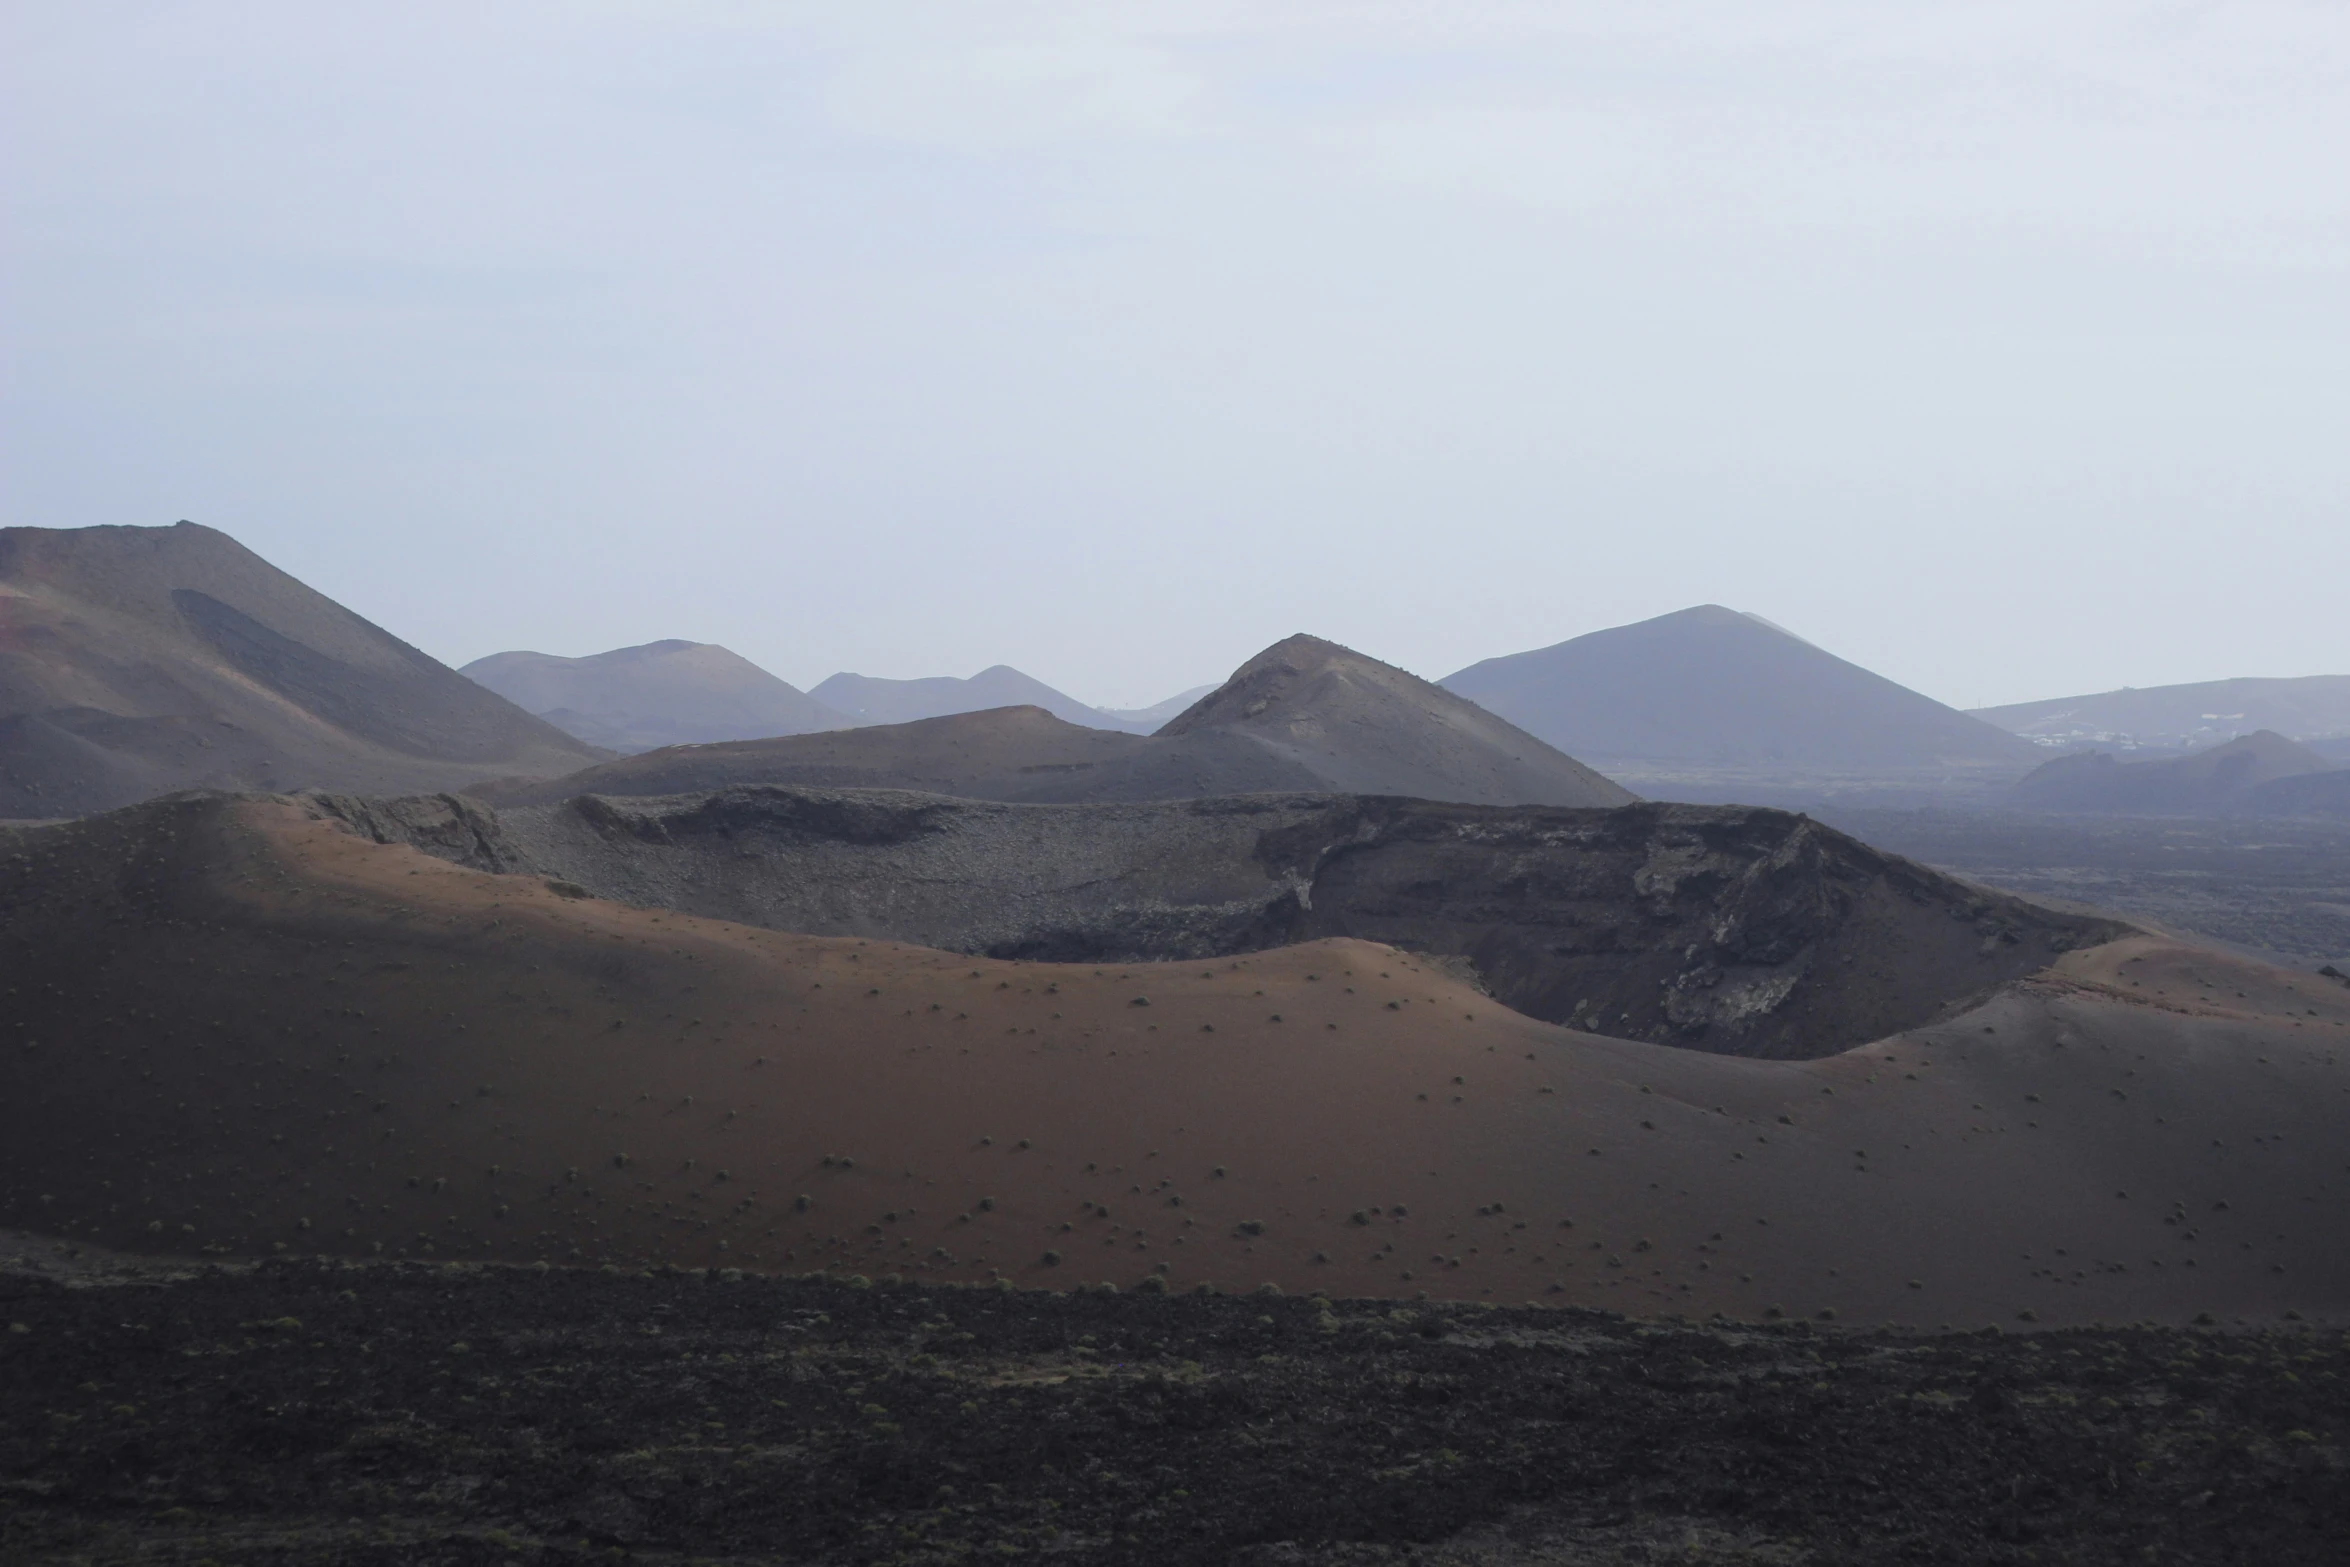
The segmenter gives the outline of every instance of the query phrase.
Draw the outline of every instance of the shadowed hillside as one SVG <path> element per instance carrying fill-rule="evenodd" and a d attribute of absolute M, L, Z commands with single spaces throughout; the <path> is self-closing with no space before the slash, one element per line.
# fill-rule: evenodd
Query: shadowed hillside
<path fill-rule="evenodd" d="M 617 904 L 363 840 L 298 800 L 192 797 L 0 839 L 0 969 L 14 995 L 0 1070 L 0 1221 L 77 1243 L 186 1254 L 325 1253 L 758 1267 L 914 1278 L 1258 1284 L 1351 1295 L 1591 1302 L 1630 1310 L 1964 1323 L 2191 1317 L 2196 1311 L 2337 1318 L 2350 1303 L 2350 1238 L 2336 1221 L 2350 1161 L 2350 988 L 2145 938 L 2076 953 L 1951 1020 L 1816 1062 L 1754 1061 L 1583 1035 L 1518 1016 L 1392 947 L 1331 940 L 1202 964 L 1013 964 L 876 941 L 796 936 Z"/>
<path fill-rule="evenodd" d="M 1252 659 L 1226 683 L 1147 738 L 1068 725 L 1038 707 L 1016 707 L 851 732 L 653 752 L 547 783 L 489 786 L 475 792 L 499 803 L 544 802 L 580 794 L 663 795 L 749 784 L 908 789 L 980 799 L 1068 803 L 1168 799 L 1264 792 L 1347 792 L 1484 804 L 1619 805 L 1635 796 L 1571 758 L 1426 681 L 1336 645 L 1303 636 L 1290 638 Z"/>
<path fill-rule="evenodd" d="M 2287 776 L 2254 786 L 2233 802 L 2233 808 L 2248 814 L 2276 817 L 2304 817 L 2316 819 L 2350 819 L 2350 767 L 2337 766 L 2328 772 Z"/>
<path fill-rule="evenodd" d="M 2020 809 L 2093 813 L 2190 815 L 2259 808 L 2271 785 L 2337 770 L 2333 762 L 2277 734 L 2261 731 L 2183 757 L 2127 762 L 2101 751 L 2055 758 L 2015 784 L 2010 802 Z"/>
<path fill-rule="evenodd" d="M 452 787 L 492 776 L 572 772 L 602 754 L 495 695 L 303 585 L 217 531 L 184 522 L 170 528 L 0 529 L 0 818 L 61 817 L 102 810 L 188 786 L 347 789 L 385 792 Z"/>

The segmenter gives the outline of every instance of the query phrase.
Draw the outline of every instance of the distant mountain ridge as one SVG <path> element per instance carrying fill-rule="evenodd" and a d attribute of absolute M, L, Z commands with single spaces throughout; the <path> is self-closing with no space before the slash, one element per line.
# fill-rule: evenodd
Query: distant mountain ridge
<path fill-rule="evenodd" d="M 669 745 L 790 735 L 846 727 L 855 721 L 720 645 L 670 639 L 572 659 L 522 650 L 493 654 L 465 665 L 460 672 L 586 741 L 631 753 Z"/>
<path fill-rule="evenodd" d="M 998 664 L 969 677 L 879 678 L 844 672 L 834 674 L 812 689 L 810 696 L 862 724 L 895 724 L 1011 706 L 1037 706 L 1070 724 L 1126 732 L 1138 732 L 1142 725 L 1083 703 L 1007 665 Z"/>
<path fill-rule="evenodd" d="M 1200 699 L 1217 688 L 1212 684 L 1191 688 L 1175 696 L 1144 708 L 1124 709 L 1105 708 L 1101 710 L 1112 718 L 1122 721 L 1140 733 L 1152 733 L 1182 713 Z"/>
<path fill-rule="evenodd" d="M 183 521 L 171 527 L 0 528 L 0 817 L 80 816 L 188 787 L 285 790 L 316 787 L 377 792 L 447 789 L 495 775 L 566 773 L 603 754 L 478 685 L 303 584 L 216 530 Z"/>
<path fill-rule="evenodd" d="M 2350 737 L 2350 675 L 2324 675 L 2290 678 L 2244 678 L 2141 688 L 1974 709 L 1971 715 L 2044 744 L 2090 744 L 2136 748 L 2173 749 L 2203 746 L 2263 730 L 2302 742 Z"/>
<path fill-rule="evenodd" d="M 1193 749 L 1246 744 L 1265 758 L 1261 765 L 1292 767 L 1316 780 L 1313 788 L 1489 804 L 1620 805 L 1637 797 L 1571 756 L 1442 687 L 1323 639 L 1299 633 L 1248 660 L 1229 680 L 1158 729 L 1155 742 L 1181 742 Z"/>
<path fill-rule="evenodd" d="M 1487 659 L 1446 677 L 1440 684 L 1571 754 L 1606 764 L 1630 760 L 1797 775 L 1922 772 L 1951 768 L 2026 768 L 2038 755 L 2029 742 L 1865 670 L 1761 619 L 1716 605 L 1703 605 L 1524 653 Z"/>
<path fill-rule="evenodd" d="M 2274 732 L 2260 731 L 2184 757 L 2128 762 L 2102 751 L 2053 758 L 2014 786 L 2010 803 L 2025 809 L 2102 814 L 2206 814 L 2248 811 L 2261 814 L 2302 797 L 2311 788 L 2301 780 L 2341 773 L 2334 762 Z M 2320 782 L 2312 799 L 2322 799 L 2331 786 Z M 2285 783 L 2300 787 L 2279 791 Z"/>
<path fill-rule="evenodd" d="M 1078 726 L 1031 705 L 780 739 L 667 749 L 588 769 L 569 778 L 475 791 L 501 803 L 529 803 L 589 793 L 648 796 L 766 783 L 809 787 L 910 789 L 975 799 L 1070 803 L 1184 798 L 1269 792 L 1391 795 L 1460 803 L 1612 806 L 1633 802 L 1631 792 L 1492 715 L 1415 676 L 1320 639 L 1297 635 L 1265 651 L 1151 737 Z"/>

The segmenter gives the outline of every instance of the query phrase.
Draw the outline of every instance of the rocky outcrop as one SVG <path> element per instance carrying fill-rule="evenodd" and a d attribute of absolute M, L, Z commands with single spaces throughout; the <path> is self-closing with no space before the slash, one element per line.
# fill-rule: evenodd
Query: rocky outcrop
<path fill-rule="evenodd" d="M 376 843 L 403 843 L 468 868 L 501 873 L 529 870 L 527 859 L 508 842 L 495 812 L 457 794 L 441 794 L 383 799 L 320 792 L 303 797 L 321 815 Z"/>
<path fill-rule="evenodd" d="M 1799 1058 L 1826 1054 L 1924 1022 L 2075 947 L 2109 939 L 2126 928 L 1967 885 L 1793 814 L 1765 809 L 1644 804 L 1614 809 L 1461 806 L 1374 796 L 1298 794 L 1076 806 L 995 803 L 891 791 L 754 788 L 655 799 L 587 797 L 493 814 L 470 801 L 325 802 L 320 809 L 378 841 L 403 841 L 466 865 L 559 877 L 607 898 L 786 930 L 881 937 L 990 957 L 1102 962 L 1197 960 L 1334 935 L 1369 939 L 1466 964 L 1494 998 L 1526 1014 L 1596 1032 L 1740 1055 Z"/>

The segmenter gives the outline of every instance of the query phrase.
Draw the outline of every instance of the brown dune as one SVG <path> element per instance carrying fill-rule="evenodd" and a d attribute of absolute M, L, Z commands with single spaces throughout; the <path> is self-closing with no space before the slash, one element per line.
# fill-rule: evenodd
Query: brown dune
<path fill-rule="evenodd" d="M 1814 1314 L 1919 1324 L 2350 1315 L 2350 1238 L 2338 1221 L 2350 1144 L 2350 988 L 2148 938 L 2076 953 L 1948 1024 L 1810 1063 L 1751 1061 L 1579 1034 L 1514 1015 L 1393 948 L 1335 939 L 1215 963 L 1067 965 L 986 961 L 878 941 L 797 936 L 609 903 L 537 880 L 489 875 L 348 834 L 300 800 L 187 797 L 0 840 L 0 965 L 9 993 L 0 1085 L 0 1223 L 112 1247 L 808 1269 L 1062 1287 L 1082 1281 L 1581 1303 L 1644 1313 Z"/>
<path fill-rule="evenodd" d="M 99 811 L 187 787 L 338 788 L 379 792 L 447 788 L 498 775 L 572 772 L 603 754 L 523 711 L 290 577 L 219 532 L 184 522 L 169 528 L 0 529 L 0 818 L 49 818 Z"/>
<path fill-rule="evenodd" d="M 658 796 L 756 784 L 900 789 L 1008 802 L 1090 803 L 1208 797 L 1264 792 L 1362 793 L 1477 804 L 1619 806 L 1636 798 L 1622 787 L 1464 699 L 1394 667 L 1320 639 L 1296 635 L 1257 655 L 1221 686 L 1149 737 L 1078 727 L 1033 706 L 1015 706 L 850 731 L 661 750 L 588 769 L 552 783 L 492 782 L 468 791 L 500 805 L 542 803 L 579 795 Z"/>

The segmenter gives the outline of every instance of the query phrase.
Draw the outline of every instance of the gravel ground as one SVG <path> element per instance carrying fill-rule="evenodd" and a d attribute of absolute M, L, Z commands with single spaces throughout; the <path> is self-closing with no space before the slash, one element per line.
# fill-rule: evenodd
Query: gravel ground
<path fill-rule="evenodd" d="M 1592 1311 L 1237 1296 L 1019 1292 L 813 1279 L 295 1262 L 184 1273 L 86 1265 L 45 1250 L 0 1279 L 0 1559 L 97 1563 L 958 1562 L 1024 1557 L 1070 1563 L 1632 1563 L 2337 1562 L 2350 1558 L 2350 1340 L 2335 1330 L 2255 1334 L 2138 1328 L 1951 1335 L 1852 1334 L 1821 1325 L 1632 1320 Z"/>
<path fill-rule="evenodd" d="M 2350 963 L 2350 832 L 2338 823 L 2200 818 L 2042 816 L 1944 811 L 1820 810 L 1820 817 L 1876 846 L 2020 895 L 2086 904 L 2223 941 L 2296 967 Z"/>

